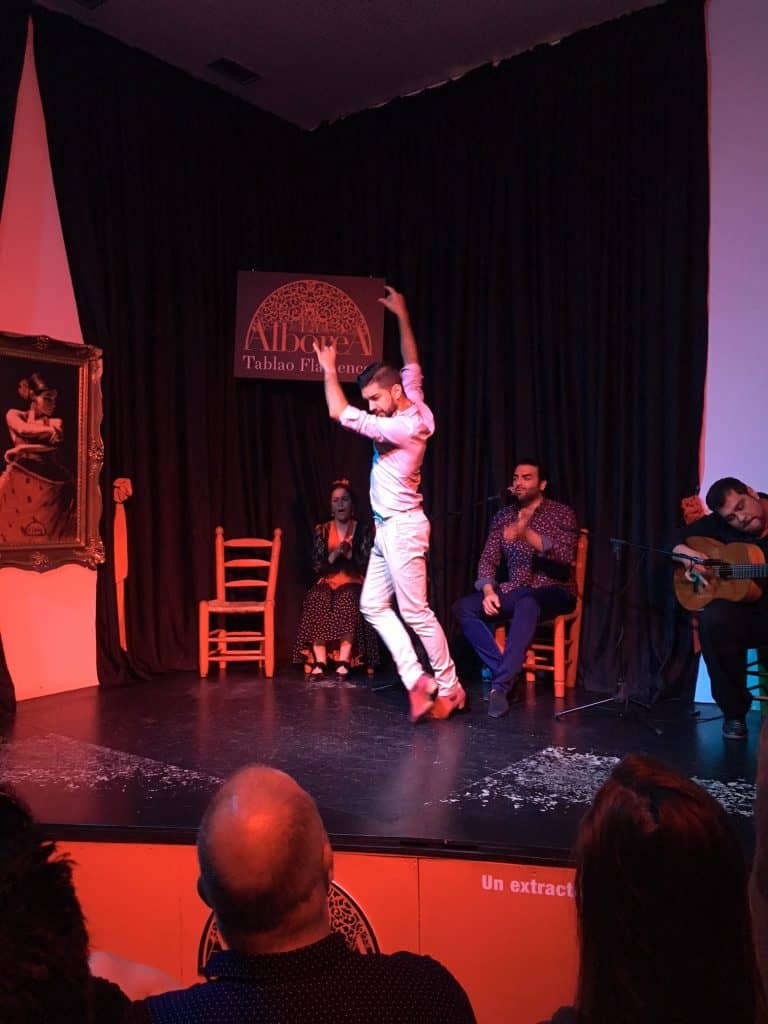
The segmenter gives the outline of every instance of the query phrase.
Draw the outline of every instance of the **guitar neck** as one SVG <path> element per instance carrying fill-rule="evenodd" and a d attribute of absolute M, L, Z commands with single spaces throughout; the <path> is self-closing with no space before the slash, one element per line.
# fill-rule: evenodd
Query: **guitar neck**
<path fill-rule="evenodd" d="M 768 563 L 755 564 L 749 563 L 722 563 L 713 567 L 717 576 L 722 579 L 734 580 L 737 579 L 768 579 Z"/>

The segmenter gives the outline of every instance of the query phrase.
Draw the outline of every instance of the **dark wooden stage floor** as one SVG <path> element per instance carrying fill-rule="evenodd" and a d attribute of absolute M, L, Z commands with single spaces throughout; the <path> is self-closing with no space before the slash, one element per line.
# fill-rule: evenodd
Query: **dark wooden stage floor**
<path fill-rule="evenodd" d="M 349 684 L 310 683 L 293 670 L 268 681 L 239 667 L 222 679 L 180 674 L 117 690 L 90 689 L 28 701 L 0 729 L 0 775 L 27 799 L 36 815 L 60 838 L 190 842 L 208 797 L 221 779 L 246 762 L 261 761 L 289 772 L 315 796 L 336 849 L 435 853 L 557 863 L 567 863 L 577 821 L 615 760 L 629 752 L 651 753 L 696 779 L 725 805 L 748 853 L 752 847 L 752 813 L 759 713 L 751 712 L 749 743 L 722 742 L 716 707 L 701 704 L 699 718 L 674 703 L 657 706 L 647 717 L 663 734 L 648 729 L 643 711 L 622 719 L 613 705 L 554 721 L 551 689 L 542 682 L 504 720 L 489 719 L 478 682 L 469 684 L 471 710 L 447 722 L 407 723 L 405 691 L 388 676 L 354 678 Z M 576 699 L 595 697 L 577 692 Z"/>

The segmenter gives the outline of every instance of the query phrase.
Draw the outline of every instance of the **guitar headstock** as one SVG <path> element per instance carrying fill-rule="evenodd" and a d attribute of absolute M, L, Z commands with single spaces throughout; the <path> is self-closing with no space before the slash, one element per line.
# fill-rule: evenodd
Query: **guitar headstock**
<path fill-rule="evenodd" d="M 680 504 L 684 519 L 685 524 L 689 525 L 706 515 L 707 511 L 702 500 L 700 495 L 696 494 L 683 498 Z"/>

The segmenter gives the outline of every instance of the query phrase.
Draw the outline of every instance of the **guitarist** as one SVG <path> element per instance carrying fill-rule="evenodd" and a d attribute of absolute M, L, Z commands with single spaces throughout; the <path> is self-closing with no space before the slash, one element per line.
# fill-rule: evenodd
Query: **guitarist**
<path fill-rule="evenodd" d="M 749 648 L 768 648 L 768 591 L 754 603 L 741 604 L 719 599 L 713 600 L 698 612 L 701 649 L 710 678 L 713 696 L 724 715 L 723 734 L 725 739 L 744 740 L 748 737 L 745 719 L 752 697 L 746 688 L 745 653 Z M 707 537 L 722 543 L 745 542 L 759 546 L 768 562 L 768 495 L 756 491 L 737 478 L 728 477 L 716 481 L 707 492 L 706 503 L 713 512 L 690 523 L 681 530 L 678 543 L 672 551 L 682 563 L 687 562 L 685 556 L 702 557 L 701 553 L 687 543 L 690 538 Z M 707 588 L 713 573 L 707 567 L 690 562 L 686 574 L 691 581 L 697 578 L 700 586 Z"/>

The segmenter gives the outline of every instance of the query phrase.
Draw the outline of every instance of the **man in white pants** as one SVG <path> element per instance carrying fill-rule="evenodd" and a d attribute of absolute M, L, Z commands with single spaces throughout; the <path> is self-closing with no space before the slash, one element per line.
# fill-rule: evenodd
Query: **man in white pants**
<path fill-rule="evenodd" d="M 376 537 L 362 591 L 359 609 L 388 646 L 410 698 L 410 719 L 413 723 L 428 716 L 442 720 L 464 707 L 466 695 L 459 681 L 443 630 L 428 603 L 426 561 L 431 526 L 424 513 L 419 488 L 427 441 L 434 431 L 434 416 L 424 401 L 417 347 L 404 297 L 389 286 L 380 302 L 398 318 L 403 366 L 402 374 L 388 363 L 372 364 L 357 378 L 363 398 L 368 402 L 369 414 L 348 404 L 337 378 L 335 342 L 323 347 L 314 342 L 315 353 L 324 373 L 325 394 L 330 415 L 344 427 L 373 440 L 374 450 L 370 482 L 370 499 L 376 525 Z M 400 615 L 422 641 L 434 673 L 434 679 L 423 671 L 405 627 L 392 608 L 392 596 L 396 596 Z"/>

